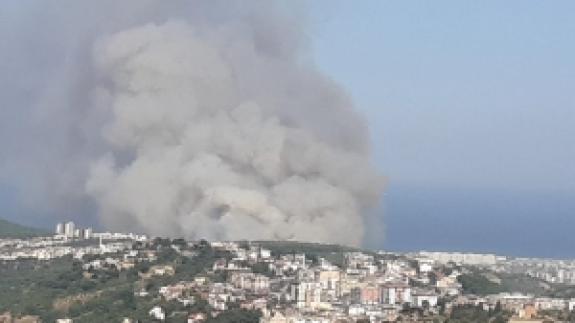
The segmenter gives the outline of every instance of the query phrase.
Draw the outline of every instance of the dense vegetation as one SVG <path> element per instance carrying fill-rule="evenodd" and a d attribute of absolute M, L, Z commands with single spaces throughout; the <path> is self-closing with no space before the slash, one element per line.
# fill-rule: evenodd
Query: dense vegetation
<path fill-rule="evenodd" d="M 56 261 L 47 262 L 29 261 L 10 262 L 0 265 L 0 312 L 9 311 L 16 314 L 26 314 L 39 315 L 48 321 L 56 319 L 56 314 L 53 308 L 54 300 L 70 295 L 86 293 L 94 289 L 96 284 L 88 281 L 83 281 L 81 270 L 70 258 L 64 258 Z"/>
<path fill-rule="evenodd" d="M 32 228 L 27 227 L 17 224 L 1 219 L 0 220 L 0 238 L 24 238 L 38 236 L 46 234 L 47 232 L 43 230 Z"/>
<path fill-rule="evenodd" d="M 496 294 L 504 292 L 530 294 L 538 296 L 542 295 L 546 295 L 550 292 L 551 286 L 547 283 L 535 278 L 526 275 L 518 274 L 505 274 L 475 269 L 470 269 L 469 273 L 462 274 L 458 279 L 462 286 L 465 293 L 480 295 Z"/>
<path fill-rule="evenodd" d="M 226 311 L 214 318 L 210 318 L 206 321 L 209 323 L 258 323 L 262 314 L 258 311 L 249 310 L 241 309 L 233 309 Z"/>
<path fill-rule="evenodd" d="M 548 296 L 558 298 L 566 298 L 568 299 L 575 298 L 575 286 L 569 285 L 565 285 L 563 286 L 557 286 L 552 290 L 548 293 Z"/>
<path fill-rule="evenodd" d="M 465 306 L 454 307 L 449 318 L 445 321 L 448 323 L 488 323 L 486 322 L 495 323 L 502 323 L 507 322 L 512 313 L 502 311 L 500 307 L 497 307 L 495 310 L 485 311 L 479 306 L 467 305 Z"/>
<path fill-rule="evenodd" d="M 0 313 L 9 311 L 16 315 L 37 315 L 47 322 L 53 322 L 57 318 L 69 317 L 79 322 L 114 322 L 123 317 L 135 318 L 141 321 L 149 321 L 148 311 L 159 301 L 151 297 L 136 297 L 133 292 L 142 287 L 151 292 L 156 291 L 161 286 L 184 280 L 191 280 L 195 276 L 206 272 L 211 269 L 216 259 L 230 257 L 228 253 L 216 251 L 206 245 L 201 245 L 195 250 L 196 256 L 192 258 L 181 255 L 158 240 L 151 247 L 159 250 L 157 261 L 152 263 L 138 263 L 135 268 L 120 272 L 112 268 L 104 271 L 95 271 L 91 278 L 84 277 L 81 263 L 68 257 L 46 262 L 28 260 L 0 263 Z M 138 272 L 145 272 L 153 264 L 170 264 L 176 269 L 175 275 L 159 277 L 144 281 L 139 278 Z M 167 309 L 169 313 L 186 313 L 191 308 L 185 308 L 180 303 L 160 301 L 160 305 Z M 196 306 L 206 306 L 201 301 Z M 237 312 L 245 316 L 251 313 Z"/>
<path fill-rule="evenodd" d="M 464 274 L 458 277 L 459 281 L 462 285 L 464 292 L 477 295 L 485 295 L 499 293 L 503 291 L 503 289 L 501 285 L 497 283 L 493 282 L 486 278 L 483 274 L 479 273 L 471 273 L 469 274 Z"/>

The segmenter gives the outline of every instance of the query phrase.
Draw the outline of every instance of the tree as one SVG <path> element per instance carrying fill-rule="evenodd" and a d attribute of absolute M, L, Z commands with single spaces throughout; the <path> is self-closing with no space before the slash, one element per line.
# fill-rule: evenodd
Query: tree
<path fill-rule="evenodd" d="M 244 240 L 238 242 L 238 245 L 240 249 L 248 250 L 250 247 L 250 245 L 248 241 Z"/>
<path fill-rule="evenodd" d="M 177 246 L 182 247 L 182 248 L 187 246 L 187 242 L 182 238 L 177 238 L 172 240 L 172 244 Z"/>
<path fill-rule="evenodd" d="M 456 279 L 462 284 L 463 290 L 467 293 L 478 295 L 482 295 L 495 294 L 503 291 L 502 286 L 489 280 L 482 273 L 476 272 L 478 273 L 465 274 L 461 275 Z"/>
<path fill-rule="evenodd" d="M 209 323 L 259 323 L 261 315 L 259 311 L 240 309 L 234 309 L 228 310 L 223 312 L 216 317 L 215 318 L 211 318 L 206 321 Z"/>
<path fill-rule="evenodd" d="M 202 249 L 206 249 L 211 248 L 211 247 L 210 243 L 206 240 L 205 239 L 201 239 L 199 242 L 199 247 Z"/>
<path fill-rule="evenodd" d="M 252 272 L 264 275 L 268 277 L 274 277 L 274 272 L 270 270 L 269 265 L 266 263 L 257 263 L 252 266 Z"/>
<path fill-rule="evenodd" d="M 152 243 L 153 248 L 157 248 L 155 249 L 162 248 L 166 248 L 171 246 L 171 242 L 169 238 L 162 238 L 158 237 L 154 239 Z"/>
<path fill-rule="evenodd" d="M 497 302 L 494 309 L 494 313 L 497 314 L 502 312 L 502 307 L 500 301 L 497 301 Z"/>
<path fill-rule="evenodd" d="M 491 322 L 494 323 L 505 323 L 509 321 L 504 317 L 501 315 L 496 316 Z"/>

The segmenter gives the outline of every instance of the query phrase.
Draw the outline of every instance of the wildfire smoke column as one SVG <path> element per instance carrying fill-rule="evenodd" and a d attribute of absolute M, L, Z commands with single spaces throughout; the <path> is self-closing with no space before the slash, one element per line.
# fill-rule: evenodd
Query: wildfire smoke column
<path fill-rule="evenodd" d="M 0 19 L 0 35 L 3 40 L 0 61 L 6 74 L 0 75 L 0 140 L 5 152 L 0 161 L 0 178 L 27 198 L 28 207 L 79 223 L 97 223 L 109 229 L 188 238 L 229 239 L 291 239 L 360 245 L 364 230 L 364 213 L 378 200 L 382 181 L 371 165 L 367 128 L 343 90 L 317 70 L 310 58 L 305 19 L 288 3 L 263 1 L 114 0 L 82 1 L 62 0 L 56 4 L 38 0 L 28 0 L 26 5 L 1 7 L 0 18 L 7 12 L 22 19 Z"/>

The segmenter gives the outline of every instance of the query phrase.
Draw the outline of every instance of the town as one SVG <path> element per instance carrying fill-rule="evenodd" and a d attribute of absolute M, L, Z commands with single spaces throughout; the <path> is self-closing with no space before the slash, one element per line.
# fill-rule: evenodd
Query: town
<path fill-rule="evenodd" d="M 232 242 L 153 238 L 131 233 L 95 233 L 91 228 L 77 228 L 73 222 L 57 224 L 54 236 L 0 240 L 0 262 L 3 276 L 0 280 L 8 280 L 11 270 L 16 267 L 20 274 L 63 267 L 62 286 L 57 286 L 57 282 L 45 282 L 47 300 L 39 299 L 33 307 L 20 306 L 19 296 L 8 290 L 9 281 L 3 282 L 0 303 L 0 322 L 136 322 L 157 321 L 194 323 L 199 322 L 321 323 L 334 322 L 520 322 L 573 321 L 575 304 L 575 261 L 515 258 L 486 254 L 431 252 L 394 253 L 381 251 L 375 252 L 340 246 L 310 243 L 271 241 L 240 241 Z M 104 317 L 100 307 L 106 307 L 113 317 Z M 33 284 L 43 286 L 43 281 Z"/>

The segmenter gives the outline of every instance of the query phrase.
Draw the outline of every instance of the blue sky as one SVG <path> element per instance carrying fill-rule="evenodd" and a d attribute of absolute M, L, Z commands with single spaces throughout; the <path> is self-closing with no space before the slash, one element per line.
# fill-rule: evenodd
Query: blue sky
<path fill-rule="evenodd" d="M 346 88 L 369 122 L 376 163 L 389 180 L 385 201 L 386 246 L 398 249 L 419 247 L 404 237 L 413 221 L 426 223 L 431 226 L 450 217 L 481 222 L 481 206 L 493 205 L 503 195 L 512 201 L 501 207 L 484 211 L 504 220 L 510 231 L 533 230 L 529 225 L 546 226 L 542 219 L 549 218 L 548 232 L 575 225 L 575 88 L 575 1 L 335 1 L 321 0 L 310 3 L 311 38 L 316 64 Z M 538 254 L 550 253 L 554 245 L 573 242 L 566 232 L 555 232 L 555 239 L 539 241 L 549 248 L 538 250 Z M 422 228 L 419 248 L 444 248 Z M 457 232 L 461 227 L 442 229 L 445 236 L 453 235 L 452 245 L 467 243 Z M 437 203 L 426 208 L 413 205 L 421 193 Z M 464 249 L 490 250 L 498 248 L 477 243 Z M 485 225 L 487 234 L 494 233 Z M 526 210 L 524 206 L 530 203 L 532 207 Z M 534 195 L 538 202 L 533 206 Z M 418 217 L 414 213 L 426 213 Z"/>

